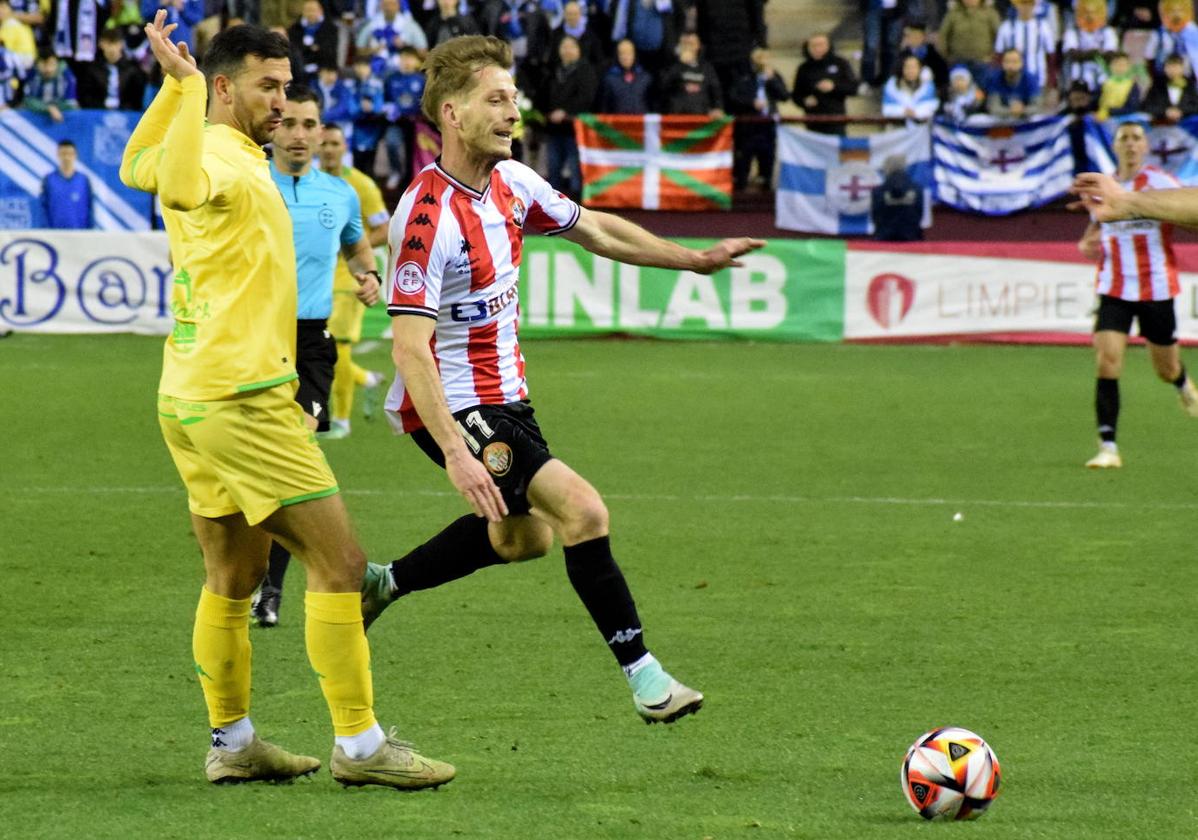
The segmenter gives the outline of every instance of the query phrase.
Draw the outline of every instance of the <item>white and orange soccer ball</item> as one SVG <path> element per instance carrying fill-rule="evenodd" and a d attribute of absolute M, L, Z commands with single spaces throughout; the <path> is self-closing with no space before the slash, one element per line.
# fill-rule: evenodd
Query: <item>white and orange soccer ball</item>
<path fill-rule="evenodd" d="M 911 806 L 925 819 L 967 820 L 976 818 L 986 811 L 999 791 L 1001 773 L 999 763 L 993 751 L 981 737 L 967 729 L 946 727 L 932 730 L 919 737 L 908 751 L 902 763 L 901 780 L 904 792 Z"/>

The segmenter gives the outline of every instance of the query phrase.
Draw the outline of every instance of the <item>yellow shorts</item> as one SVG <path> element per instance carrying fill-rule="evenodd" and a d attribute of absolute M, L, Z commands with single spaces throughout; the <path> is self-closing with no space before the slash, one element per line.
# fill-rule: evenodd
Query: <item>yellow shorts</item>
<path fill-rule="evenodd" d="M 366 308 L 357 298 L 352 290 L 334 290 L 332 313 L 328 321 L 328 330 L 338 342 L 356 343 L 360 341 L 363 320 Z"/>
<path fill-rule="evenodd" d="M 232 399 L 201 402 L 186 401 L 160 394 L 158 398 L 158 416 L 164 439 L 188 493 L 190 512 L 203 517 L 214 518 L 242 512 L 250 525 L 257 525 L 280 507 L 335 494 L 338 490 L 335 478 L 312 432 L 305 427 L 301 407 L 293 400 L 297 384 L 293 381 Z"/>

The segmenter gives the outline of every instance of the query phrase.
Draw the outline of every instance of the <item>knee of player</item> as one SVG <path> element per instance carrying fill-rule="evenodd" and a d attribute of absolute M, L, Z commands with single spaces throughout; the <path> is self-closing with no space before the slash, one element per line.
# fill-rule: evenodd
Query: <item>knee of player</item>
<path fill-rule="evenodd" d="M 609 516 L 608 511 L 602 500 L 597 497 L 578 507 L 574 513 L 565 524 L 565 532 L 562 536 L 565 543 L 569 545 L 607 535 L 609 531 Z"/>

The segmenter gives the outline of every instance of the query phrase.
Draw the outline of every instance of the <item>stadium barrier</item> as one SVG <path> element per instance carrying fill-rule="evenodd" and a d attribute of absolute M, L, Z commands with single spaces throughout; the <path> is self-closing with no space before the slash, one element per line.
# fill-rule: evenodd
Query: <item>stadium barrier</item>
<path fill-rule="evenodd" d="M 521 333 L 526 339 L 624 334 L 669 339 L 739 339 L 780 341 L 939 342 L 954 340 L 1081 344 L 1089 340 L 1094 306 L 1094 266 L 1082 259 L 1073 243 L 884 243 L 779 239 L 742 259 L 743 267 L 710 275 L 623 265 L 592 255 L 565 239 L 531 236 L 526 239 L 520 285 Z M 131 233 L 118 237 L 98 232 L 0 231 L 0 329 L 42 333 L 170 333 L 172 273 L 165 233 Z M 1198 273 L 1182 272 L 1178 311 L 1179 335 L 1188 342 L 1198 341 Z M 385 337 L 390 320 L 380 306 L 368 311 L 364 336 Z M 1198 267 L 1198 244 L 1177 245 L 1180 264 Z M 678 240 L 691 246 L 710 240 Z"/>

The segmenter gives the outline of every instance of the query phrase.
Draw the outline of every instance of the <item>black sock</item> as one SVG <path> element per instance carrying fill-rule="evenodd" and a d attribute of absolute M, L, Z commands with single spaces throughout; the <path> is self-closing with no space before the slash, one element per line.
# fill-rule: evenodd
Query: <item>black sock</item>
<path fill-rule="evenodd" d="M 1099 436 L 1102 441 L 1114 443 L 1116 438 L 1116 430 L 1120 405 L 1119 384 L 1117 379 L 1097 378 L 1095 406 L 1096 410 Z"/>
<path fill-rule="evenodd" d="M 466 515 L 455 521 L 428 541 L 392 563 L 390 567 L 396 590 L 396 598 L 414 591 L 432 588 L 468 575 L 479 569 L 504 562 L 491 545 L 485 519 L 472 515 Z"/>
<path fill-rule="evenodd" d="M 263 584 L 280 591 L 282 590 L 285 576 L 291 556 L 289 552 L 278 542 L 272 542 L 270 552 L 268 570 Z"/>
<path fill-rule="evenodd" d="M 1184 365 L 1181 365 L 1179 376 L 1173 381 L 1173 385 L 1180 390 L 1185 384 L 1187 377 L 1187 373 Z"/>
<path fill-rule="evenodd" d="M 567 574 L 572 585 L 621 666 L 631 665 L 647 653 L 640 622 L 633 599 L 625 580 L 611 553 L 609 537 L 605 536 L 564 548 Z"/>

